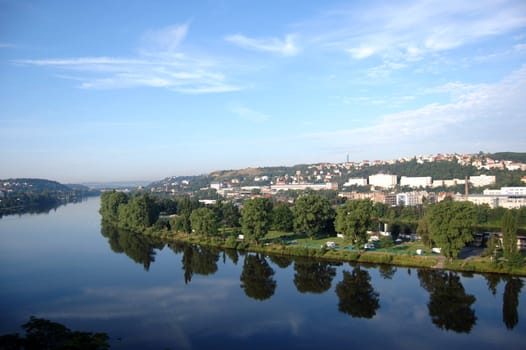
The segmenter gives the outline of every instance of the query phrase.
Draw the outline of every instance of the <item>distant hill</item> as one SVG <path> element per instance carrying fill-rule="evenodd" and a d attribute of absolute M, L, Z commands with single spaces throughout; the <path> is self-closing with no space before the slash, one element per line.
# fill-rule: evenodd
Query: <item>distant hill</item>
<path fill-rule="evenodd" d="M 263 167 L 214 171 L 207 175 L 176 177 L 170 177 L 152 183 L 146 187 L 156 191 L 190 192 L 209 187 L 210 183 L 228 183 L 240 186 L 257 186 L 268 185 L 272 182 L 283 182 L 287 183 L 296 182 L 312 183 L 335 182 L 341 186 L 350 178 L 366 178 L 371 175 L 381 173 L 413 177 L 424 177 L 429 176 L 436 180 L 463 179 L 467 176 L 486 174 L 497 176 L 496 186 L 522 186 L 521 178 L 526 175 L 525 171 L 516 170 L 496 169 L 489 170 L 473 165 L 489 158 L 496 160 L 517 162 L 526 164 L 526 153 L 512 152 L 500 152 L 492 154 L 483 153 L 467 155 L 452 154 L 448 155 L 423 156 L 408 158 L 404 158 L 394 161 L 386 161 L 339 163 L 300 164 L 291 166 L 283 166 Z"/>
<path fill-rule="evenodd" d="M 11 178 L 9 179 L 0 179 L 0 218 L 4 215 L 14 214 L 47 212 L 52 209 L 66 203 L 79 201 L 88 196 L 98 195 L 100 192 L 92 190 L 85 186 L 79 185 L 65 185 L 55 181 L 43 179 L 25 178 Z"/>
<path fill-rule="evenodd" d="M 17 192 L 35 193 L 42 192 L 54 192 L 58 191 L 67 192 L 73 190 L 69 186 L 59 183 L 60 182 L 45 179 L 25 178 L 11 178 L 9 179 L 0 179 L 0 188 L 3 188 L 5 190 Z"/>
<path fill-rule="evenodd" d="M 488 155 L 491 159 L 498 160 L 507 160 L 515 162 L 524 163 L 526 163 L 526 152 L 497 152 L 499 153 L 488 154 Z"/>

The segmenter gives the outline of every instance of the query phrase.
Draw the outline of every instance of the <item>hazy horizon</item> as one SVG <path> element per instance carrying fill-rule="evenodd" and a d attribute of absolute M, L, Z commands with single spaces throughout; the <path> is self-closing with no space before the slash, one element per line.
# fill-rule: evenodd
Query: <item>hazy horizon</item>
<path fill-rule="evenodd" d="M 526 151 L 526 2 L 518 0 L 463 2 L 454 1 L 288 2 L 171 2 L 92 1 L 85 3 L 5 0 L 0 3 L 0 105 L 0 178 L 37 177 L 72 183 L 153 181 L 170 176 L 199 175 L 217 170 L 327 162 L 358 161 L 365 159 L 394 159 L 422 154 Z"/>

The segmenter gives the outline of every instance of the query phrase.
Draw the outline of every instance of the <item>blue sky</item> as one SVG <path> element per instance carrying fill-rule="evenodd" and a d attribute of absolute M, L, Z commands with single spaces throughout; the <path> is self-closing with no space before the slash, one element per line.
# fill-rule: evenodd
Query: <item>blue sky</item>
<path fill-rule="evenodd" d="M 0 177 L 41 177 L 67 182 L 125 180 L 156 180 L 167 176 L 200 174 L 220 169 L 321 162 L 341 162 L 345 160 L 388 159 L 422 154 L 460 152 L 526 151 L 526 1 L 436 1 L 48 1 L 0 0 Z"/>

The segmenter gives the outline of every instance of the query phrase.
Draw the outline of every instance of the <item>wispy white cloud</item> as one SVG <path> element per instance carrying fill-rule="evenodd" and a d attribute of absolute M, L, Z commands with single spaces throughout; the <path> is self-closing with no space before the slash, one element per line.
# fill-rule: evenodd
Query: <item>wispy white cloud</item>
<path fill-rule="evenodd" d="M 483 0 L 475 2 L 463 1 L 448 1 L 431 0 L 427 1 L 409 1 L 381 3 L 373 2 L 366 6 L 353 4 L 345 5 L 327 12 L 310 21 L 298 25 L 298 30 L 303 36 L 312 38 L 312 46 L 335 50 L 348 53 L 352 59 L 359 60 L 376 57 L 391 63 L 399 63 L 404 64 L 421 60 L 427 56 L 434 55 L 500 35 L 509 33 L 526 27 L 526 2 L 519 0 Z M 382 68 L 383 73 L 398 66 L 387 67 Z"/>
<path fill-rule="evenodd" d="M 204 58 L 181 52 L 179 47 L 187 34 L 189 26 L 185 24 L 172 26 L 158 30 L 145 33 L 142 37 L 138 55 L 130 57 L 110 57 L 104 56 L 37 59 L 22 59 L 13 61 L 14 64 L 29 66 L 46 67 L 72 72 L 68 74 L 57 74 L 61 78 L 79 81 L 78 87 L 85 89 L 118 89 L 138 87 L 165 88 L 176 92 L 188 94 L 197 94 L 220 93 L 236 91 L 244 88 L 232 82 L 225 76 L 224 67 L 209 57 Z"/>
<path fill-rule="evenodd" d="M 231 112 L 235 114 L 241 119 L 251 122 L 256 123 L 260 123 L 266 121 L 270 119 L 270 116 L 268 115 L 254 110 L 241 105 L 234 105 L 229 108 Z"/>
<path fill-rule="evenodd" d="M 355 47 L 347 49 L 346 50 L 353 58 L 357 59 L 361 59 L 366 58 L 371 56 L 376 53 L 375 52 L 376 50 L 372 47 L 363 46 L 359 47 Z"/>
<path fill-rule="evenodd" d="M 180 44 L 186 37 L 188 32 L 189 26 L 188 24 L 183 24 L 181 25 L 174 25 L 166 27 L 161 29 L 155 30 L 150 30 L 143 34 L 142 39 L 143 45 L 146 50 L 150 50 L 170 52 L 174 52 L 178 49 Z"/>
<path fill-rule="evenodd" d="M 225 40 L 241 47 L 247 49 L 272 53 L 284 56 L 292 56 L 296 55 L 300 52 L 300 48 L 297 45 L 296 40 L 296 36 L 291 34 L 286 35 L 284 39 L 276 38 L 251 38 L 240 34 L 225 36 Z"/>
<path fill-rule="evenodd" d="M 526 130 L 523 111 L 526 110 L 526 65 L 498 83 L 473 85 L 453 82 L 425 91 L 430 93 L 450 94 L 450 103 L 433 103 L 417 109 L 381 116 L 369 126 L 308 134 L 304 137 L 320 143 L 343 149 L 391 148 L 394 153 L 403 154 L 411 151 L 418 147 L 429 149 L 430 153 L 445 150 L 443 140 L 447 139 L 455 148 L 462 147 L 471 148 L 498 145 L 504 149 L 526 148 L 524 137 Z M 509 132 L 495 132 L 504 126 Z"/>

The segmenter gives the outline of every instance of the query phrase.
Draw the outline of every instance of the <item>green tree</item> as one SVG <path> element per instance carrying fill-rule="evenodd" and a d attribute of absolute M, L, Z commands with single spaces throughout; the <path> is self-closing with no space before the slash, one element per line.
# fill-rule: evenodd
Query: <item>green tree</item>
<path fill-rule="evenodd" d="M 117 222 L 119 219 L 119 215 L 118 211 L 121 204 L 126 204 L 129 198 L 125 193 L 116 191 L 106 191 L 101 194 L 101 205 L 99 211 L 104 221 Z"/>
<path fill-rule="evenodd" d="M 432 246 L 432 242 L 429 236 L 429 229 L 428 218 L 429 217 L 425 216 L 419 220 L 416 232 L 419 237 L 420 237 L 422 241 L 425 246 L 430 247 Z"/>
<path fill-rule="evenodd" d="M 448 202 L 444 201 L 434 205 L 428 213 L 429 234 L 430 238 L 437 246 L 441 248 L 444 255 L 449 258 L 457 257 L 461 249 L 469 242 L 473 240 L 472 234 L 476 223 L 476 215 L 473 204 L 469 202 Z"/>
<path fill-rule="evenodd" d="M 126 205 L 119 205 L 119 223 L 121 227 L 134 231 L 142 231 L 156 223 L 159 216 L 159 208 L 152 197 L 147 194 L 143 194 L 132 198 Z"/>
<path fill-rule="evenodd" d="M 72 331 L 63 325 L 46 319 L 38 318 L 31 316 L 30 320 L 21 326 L 26 332 L 25 338 L 20 338 L 18 334 L 4 336 L 0 336 L 0 349 L 14 349 L 37 350 L 45 349 L 62 350 L 82 349 L 91 350 L 103 350 L 111 348 L 108 342 L 109 338 L 106 333 L 97 333 L 76 331 Z"/>
<path fill-rule="evenodd" d="M 238 208 L 234 203 L 230 202 L 222 202 L 220 208 L 223 226 L 226 227 L 232 228 L 233 227 L 239 227 L 240 215 L 240 213 Z"/>
<path fill-rule="evenodd" d="M 245 201 L 241 210 L 241 229 L 243 234 L 248 238 L 253 239 L 257 242 L 266 235 L 270 228 L 272 221 L 272 203 L 269 199 L 263 198 L 256 198 Z"/>
<path fill-rule="evenodd" d="M 298 198 L 293 208 L 294 218 L 294 230 L 301 233 L 305 233 L 312 238 L 323 233 L 330 233 L 332 230 L 331 225 L 333 225 L 334 213 L 328 201 L 319 195 L 313 194 L 308 194 Z"/>
<path fill-rule="evenodd" d="M 376 292 L 371 284 L 371 278 L 368 272 L 369 271 L 361 270 L 359 266 L 354 268 L 352 272 L 343 271 L 343 280 L 336 285 L 336 293 L 339 299 L 338 307 L 341 312 L 349 314 L 353 317 L 362 318 L 373 318 L 376 314 L 376 310 L 380 307 L 379 300 L 379 294 Z"/>
<path fill-rule="evenodd" d="M 182 197 L 177 202 L 177 216 L 175 220 L 175 228 L 177 232 L 191 233 L 192 231 L 190 216 L 193 210 L 199 208 L 200 206 L 199 202 L 195 200 L 191 200 L 186 197 Z"/>
<path fill-rule="evenodd" d="M 373 212 L 373 203 L 367 199 L 365 200 L 356 200 L 348 201 L 337 209 L 335 225 L 336 232 L 343 234 L 346 238 L 351 239 L 353 243 L 362 244 L 367 241 L 367 231 L 372 222 Z"/>
<path fill-rule="evenodd" d="M 283 204 L 279 204 L 273 208 L 272 221 L 272 229 L 279 231 L 288 232 L 293 229 L 294 216 L 292 211 L 287 205 Z"/>
<path fill-rule="evenodd" d="M 518 250 L 517 241 L 517 212 L 514 210 L 507 210 L 504 214 L 502 221 L 502 227 L 503 241 L 502 239 L 503 256 L 506 260 L 509 266 L 520 266 L 522 263 L 522 256 Z"/>
<path fill-rule="evenodd" d="M 497 261 L 502 254 L 502 245 L 500 240 L 497 235 L 494 234 L 490 236 L 490 237 L 486 243 L 486 247 L 482 255 L 484 256 L 491 257 L 495 261 Z"/>
<path fill-rule="evenodd" d="M 191 227 L 195 232 L 203 234 L 217 234 L 218 230 L 217 219 L 215 214 L 213 210 L 205 207 L 193 210 L 190 216 Z"/>

